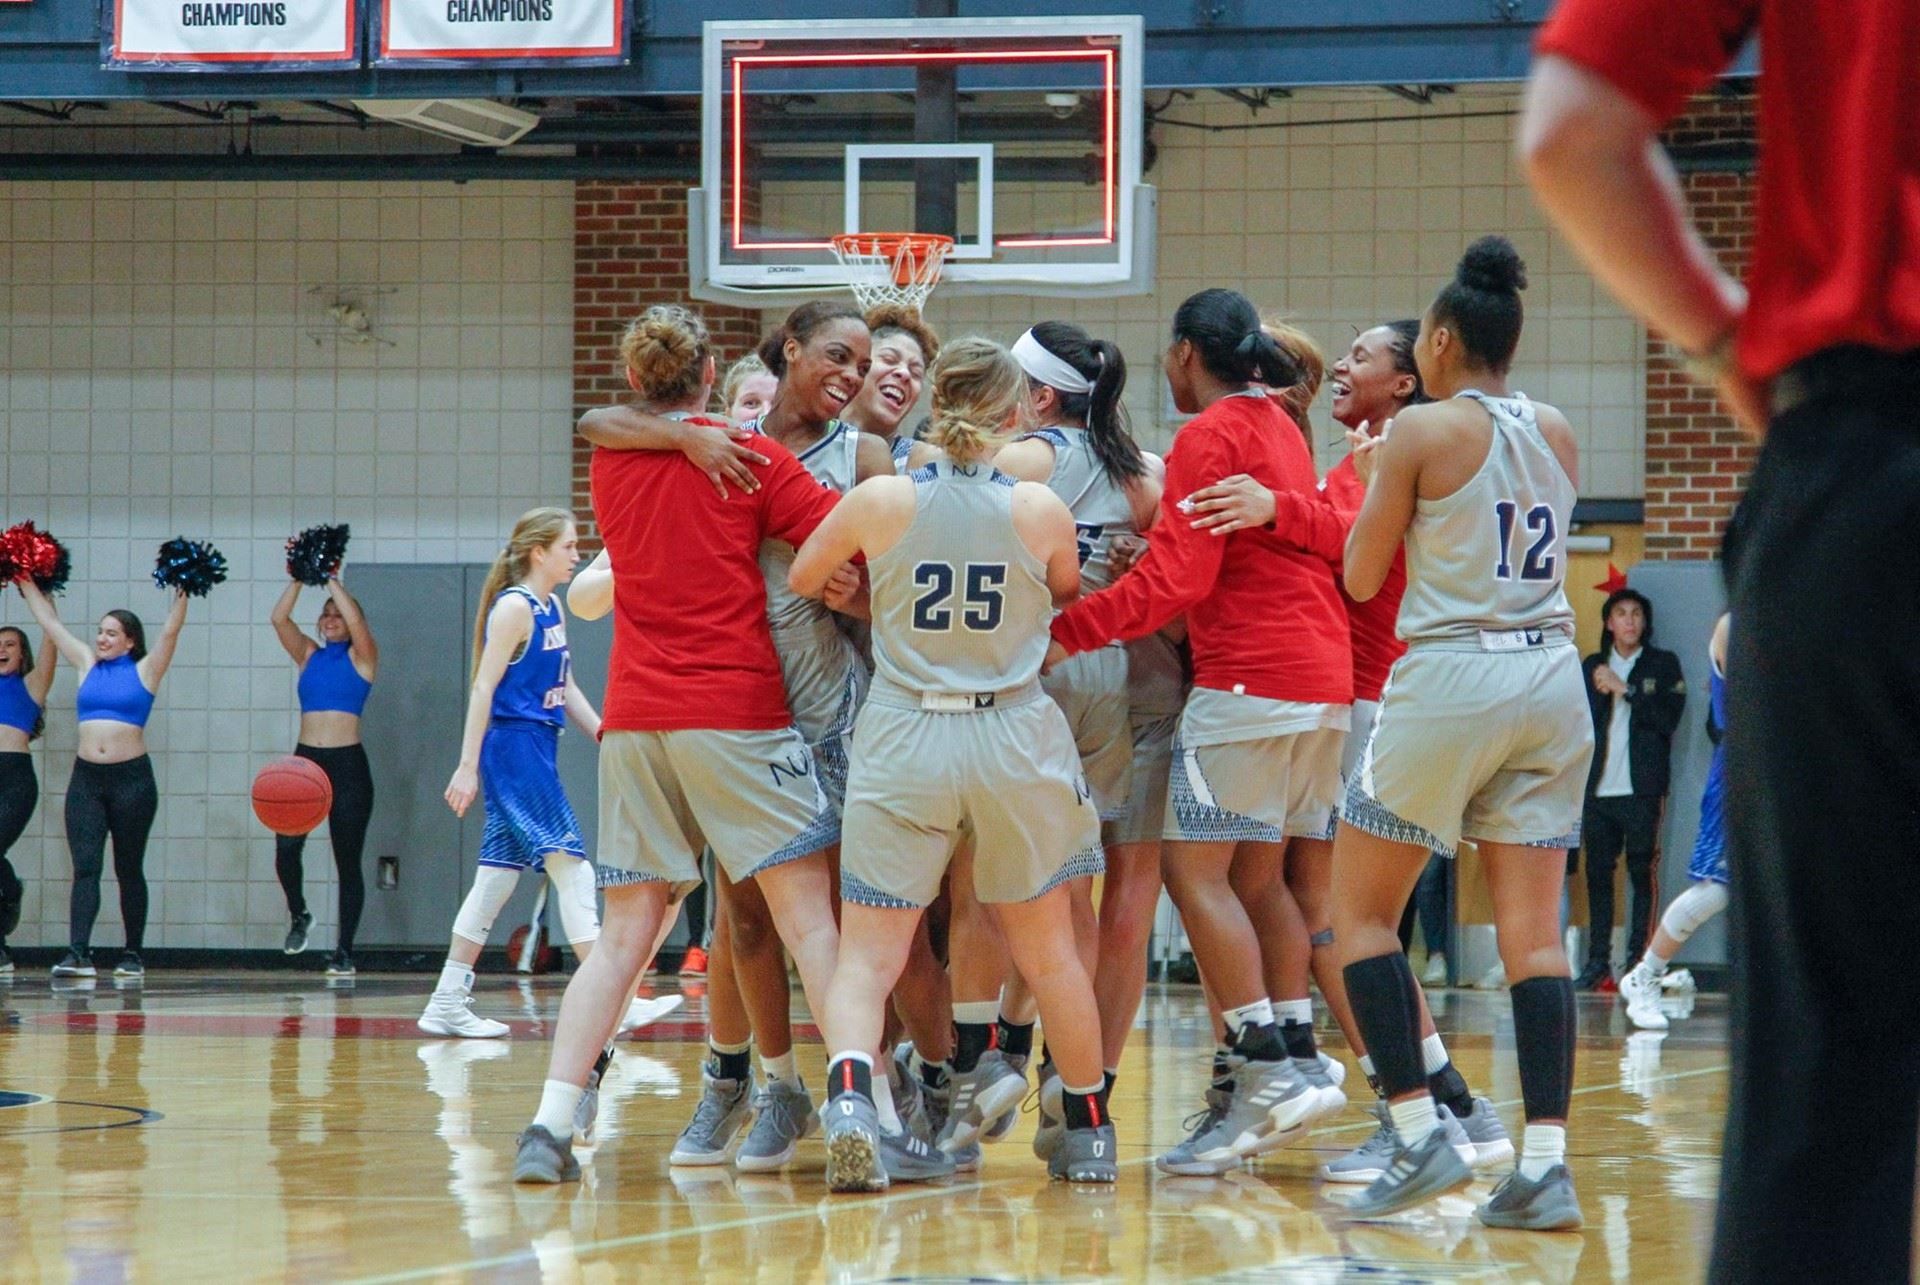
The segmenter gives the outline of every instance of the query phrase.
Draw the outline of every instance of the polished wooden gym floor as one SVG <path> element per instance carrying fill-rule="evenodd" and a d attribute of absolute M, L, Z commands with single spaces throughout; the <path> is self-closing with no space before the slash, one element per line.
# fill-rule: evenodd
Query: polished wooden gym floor
<path fill-rule="evenodd" d="M 664 1157 L 699 1092 L 701 997 L 627 1045 L 608 1076 L 597 1149 L 584 1153 L 585 1181 L 556 1189 L 516 1189 L 508 1179 L 515 1139 L 537 1102 L 561 980 L 481 977 L 475 1008 L 514 1025 L 507 1041 L 424 1040 L 412 1025 L 431 977 L 370 975 L 331 989 L 315 974 L 152 973 L 143 986 L 52 987 L 42 972 L 0 982 L 0 1281 L 328 1280 L 835 1281 L 1680 1281 L 1700 1278 L 1709 1236 L 1726 1081 L 1724 1000 L 1678 1000 L 1671 1034 L 1629 1036 L 1617 999 L 1584 996 L 1570 1155 L 1588 1223 L 1582 1233 L 1545 1235 L 1485 1230 L 1470 1215 L 1486 1184 L 1389 1223 L 1349 1224 L 1312 1167 L 1366 1137 L 1373 1121 L 1355 1108 L 1292 1151 L 1221 1178 L 1171 1178 L 1153 1171 L 1152 1155 L 1176 1142 L 1204 1084 L 1205 1011 L 1192 987 L 1152 987 L 1114 1097 L 1124 1168 L 1116 1191 L 1051 1185 L 1029 1151 L 1030 1116 L 972 1178 L 869 1197 L 826 1197 L 819 1142 L 809 1141 L 785 1176 L 752 1178 L 723 1169 L 669 1170 Z M 1504 994 L 1436 991 L 1435 1014 L 1460 1066 L 1519 1134 L 1519 1092 Z M 802 1045 L 802 1072 L 819 1084 L 820 1048 Z"/>

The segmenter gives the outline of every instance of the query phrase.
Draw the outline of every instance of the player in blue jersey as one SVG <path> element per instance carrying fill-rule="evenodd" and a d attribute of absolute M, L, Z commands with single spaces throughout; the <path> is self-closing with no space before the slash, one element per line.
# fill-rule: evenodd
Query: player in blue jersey
<path fill-rule="evenodd" d="M 525 870 L 544 871 L 553 886 L 565 933 L 577 956 L 583 958 L 599 934 L 595 878 L 576 819 L 557 774 L 557 747 L 561 726 L 569 714 L 583 733 L 598 738 L 601 719 L 572 678 L 564 612 L 555 588 L 570 579 L 579 557 L 574 516 L 561 508 L 542 507 L 522 515 L 486 578 L 475 628 L 474 674 L 459 762 L 444 797 L 457 815 L 463 815 L 477 796 L 484 796 L 486 820 L 476 877 L 456 917 L 447 962 L 418 1026 L 429 1035 L 496 1038 L 510 1028 L 470 1011 L 473 970 L 495 919 Z"/>

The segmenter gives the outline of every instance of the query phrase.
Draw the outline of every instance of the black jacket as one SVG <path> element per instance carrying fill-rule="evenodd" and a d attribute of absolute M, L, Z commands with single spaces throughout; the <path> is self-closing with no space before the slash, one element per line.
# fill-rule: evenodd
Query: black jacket
<path fill-rule="evenodd" d="M 1687 689 L 1679 659 L 1673 652 L 1648 645 L 1642 649 L 1626 680 L 1628 690 L 1623 699 L 1629 704 L 1628 743 L 1633 794 L 1663 796 L 1669 791 L 1671 739 L 1683 716 Z M 1595 751 L 1586 792 L 1592 798 L 1605 770 L 1614 700 L 1595 689 L 1592 681 L 1595 671 L 1608 663 L 1604 654 L 1596 652 L 1583 662 L 1583 673 L 1596 740 Z"/>

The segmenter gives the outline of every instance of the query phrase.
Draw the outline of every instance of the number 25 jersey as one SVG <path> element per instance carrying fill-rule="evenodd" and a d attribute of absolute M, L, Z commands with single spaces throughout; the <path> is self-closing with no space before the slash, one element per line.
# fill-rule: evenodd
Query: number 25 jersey
<path fill-rule="evenodd" d="M 1486 459 L 1474 477 L 1454 494 L 1438 500 L 1420 499 L 1405 538 L 1408 585 L 1400 606 L 1397 631 L 1405 641 L 1471 640 L 1478 650 L 1481 632 L 1540 631 L 1572 636 L 1574 616 L 1564 592 L 1567 535 L 1576 496 L 1574 486 L 1538 426 L 1533 404 L 1523 395 L 1500 399 L 1469 389 L 1458 395 L 1479 402 L 1492 419 L 1493 433 Z"/>
<path fill-rule="evenodd" d="M 917 507 L 913 523 L 895 546 L 869 561 L 873 623 L 872 638 L 876 678 L 913 691 L 975 694 L 1014 687 L 1036 680 L 1048 647 L 1053 604 L 1044 565 L 1023 543 L 1013 525 L 1011 506 L 1016 481 L 985 463 L 958 466 L 942 459 L 913 472 Z"/>

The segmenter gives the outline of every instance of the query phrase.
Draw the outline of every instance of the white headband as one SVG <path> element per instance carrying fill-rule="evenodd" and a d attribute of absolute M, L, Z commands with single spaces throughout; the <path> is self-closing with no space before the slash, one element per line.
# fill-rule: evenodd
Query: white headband
<path fill-rule="evenodd" d="M 1012 346 L 1010 351 L 1027 375 L 1041 384 L 1072 394 L 1089 394 L 1095 384 L 1072 365 L 1045 347 L 1028 329 Z"/>

